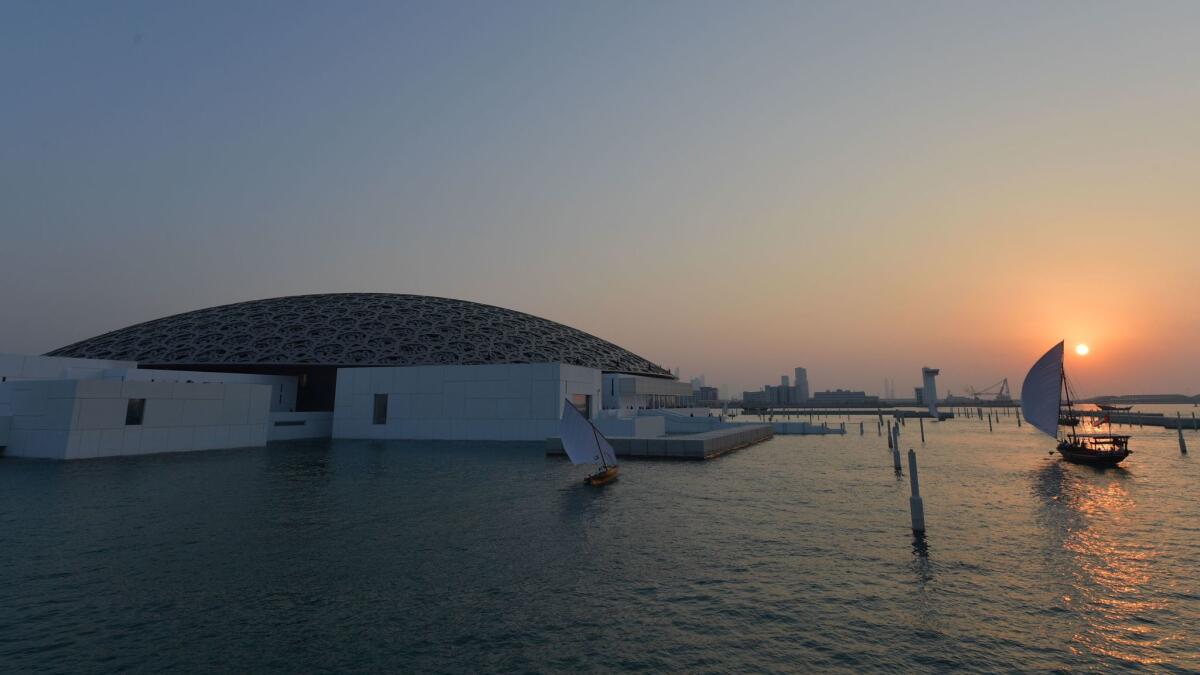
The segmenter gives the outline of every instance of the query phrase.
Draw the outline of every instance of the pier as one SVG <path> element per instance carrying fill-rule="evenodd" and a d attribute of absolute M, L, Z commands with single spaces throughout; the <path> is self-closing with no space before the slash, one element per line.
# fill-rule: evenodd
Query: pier
<path fill-rule="evenodd" d="M 699 433 L 647 438 L 613 437 L 608 439 L 619 458 L 662 458 L 692 460 L 708 460 L 770 439 L 775 435 L 772 426 L 764 424 L 746 424 Z M 547 438 L 547 455 L 564 455 L 560 437 Z"/>

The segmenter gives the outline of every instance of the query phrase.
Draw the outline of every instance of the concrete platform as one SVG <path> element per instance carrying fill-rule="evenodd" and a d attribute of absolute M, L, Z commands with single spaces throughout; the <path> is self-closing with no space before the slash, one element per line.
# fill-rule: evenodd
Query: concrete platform
<path fill-rule="evenodd" d="M 720 429 L 701 433 L 650 438 L 630 438 L 614 437 L 608 439 L 619 458 L 664 458 L 694 460 L 707 460 L 772 438 L 775 432 L 769 424 L 746 424 L 734 428 Z M 547 443 L 547 455 L 564 455 L 560 438 L 548 438 Z"/>

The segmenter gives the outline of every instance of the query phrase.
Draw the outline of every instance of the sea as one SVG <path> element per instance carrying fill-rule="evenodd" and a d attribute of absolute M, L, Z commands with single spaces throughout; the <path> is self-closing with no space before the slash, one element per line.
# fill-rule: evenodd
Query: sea
<path fill-rule="evenodd" d="M 900 447 L 916 451 L 927 529 L 922 537 L 910 530 L 908 469 L 898 476 L 876 417 L 827 418 L 831 427 L 846 421 L 846 435 L 781 436 L 708 462 L 625 460 L 619 481 L 599 489 L 581 483 L 588 469 L 545 454 L 543 444 L 342 441 L 285 442 L 260 448 L 53 463 L 0 458 L 0 671 L 60 673 L 157 672 L 501 672 L 669 671 L 706 672 L 1120 671 L 1197 672 L 1200 659 L 1200 430 L 1183 432 L 1192 453 L 1181 454 L 1175 429 L 1124 427 L 1135 453 L 1119 468 L 1103 470 L 1061 462 L 1050 440 L 1002 412 L 991 424 L 977 418 L 925 423 L 925 442 L 915 419 L 901 427 Z"/>

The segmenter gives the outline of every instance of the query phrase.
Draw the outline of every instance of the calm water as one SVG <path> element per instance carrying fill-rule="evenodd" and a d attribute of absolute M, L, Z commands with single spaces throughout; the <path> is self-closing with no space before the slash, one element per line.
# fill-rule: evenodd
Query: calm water
<path fill-rule="evenodd" d="M 915 423 L 905 426 L 901 442 L 918 448 L 929 532 L 923 543 L 908 531 L 907 479 L 897 480 L 873 423 L 844 437 L 785 437 L 706 463 L 626 462 L 620 481 L 600 491 L 578 484 L 585 471 L 543 456 L 540 446 L 355 442 L 291 444 L 259 449 L 64 463 L 0 460 L 0 670 L 80 673 L 126 669 L 149 671 L 547 671 L 619 669 L 713 671 L 824 669 L 1200 669 L 1200 433 L 1188 432 L 1194 454 L 1180 456 L 1173 431 L 1138 430 L 1127 469 L 1101 472 L 1048 457 L 1050 442 L 1002 417 L 993 434 L 978 420 L 927 425 L 928 441 L 922 448 Z"/>

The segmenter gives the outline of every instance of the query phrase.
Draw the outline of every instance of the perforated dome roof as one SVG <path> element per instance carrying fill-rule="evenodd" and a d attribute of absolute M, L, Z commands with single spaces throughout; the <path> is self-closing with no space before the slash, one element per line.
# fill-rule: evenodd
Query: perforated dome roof
<path fill-rule="evenodd" d="M 614 372 L 671 378 L 669 371 L 612 343 L 567 326 L 521 312 L 466 301 L 418 295 L 367 293 L 345 293 L 293 296 L 238 303 L 193 311 L 142 323 L 56 349 L 47 355 L 136 361 L 146 365 L 177 366 L 255 365 L 402 366 L 445 364 L 474 364 L 560 362 Z"/>

